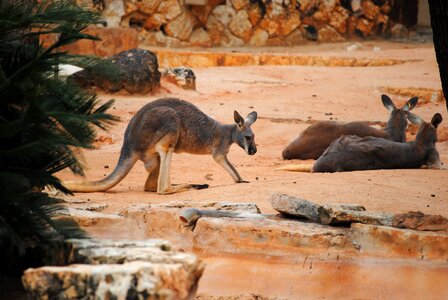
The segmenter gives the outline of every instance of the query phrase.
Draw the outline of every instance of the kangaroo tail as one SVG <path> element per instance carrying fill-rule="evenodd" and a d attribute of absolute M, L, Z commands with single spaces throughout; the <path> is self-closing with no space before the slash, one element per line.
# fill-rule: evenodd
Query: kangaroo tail
<path fill-rule="evenodd" d="M 130 171 L 137 160 L 137 155 L 127 154 L 130 152 L 122 150 L 119 160 L 115 168 L 112 173 L 105 178 L 101 180 L 97 181 L 69 181 L 63 182 L 63 185 L 69 190 L 73 192 L 102 192 L 107 190 L 113 187 L 119 183 Z"/>
<path fill-rule="evenodd" d="M 277 168 L 274 170 L 282 171 L 301 172 L 312 172 L 313 166 L 313 164 L 300 164 L 298 165 L 288 165 Z"/>

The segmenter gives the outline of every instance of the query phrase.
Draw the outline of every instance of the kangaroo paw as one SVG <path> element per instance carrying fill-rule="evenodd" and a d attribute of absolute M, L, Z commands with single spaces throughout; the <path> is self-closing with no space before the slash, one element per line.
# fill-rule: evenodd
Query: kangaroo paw
<path fill-rule="evenodd" d="M 249 181 L 243 180 L 238 180 L 240 181 L 236 181 L 236 183 L 251 183 Z"/>

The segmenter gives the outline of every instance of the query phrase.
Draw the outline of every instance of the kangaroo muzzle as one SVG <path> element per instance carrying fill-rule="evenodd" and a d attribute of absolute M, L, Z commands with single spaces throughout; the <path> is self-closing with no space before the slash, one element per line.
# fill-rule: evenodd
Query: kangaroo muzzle
<path fill-rule="evenodd" d="M 247 152 L 249 155 L 253 155 L 257 152 L 257 148 L 254 146 L 249 146 Z"/>

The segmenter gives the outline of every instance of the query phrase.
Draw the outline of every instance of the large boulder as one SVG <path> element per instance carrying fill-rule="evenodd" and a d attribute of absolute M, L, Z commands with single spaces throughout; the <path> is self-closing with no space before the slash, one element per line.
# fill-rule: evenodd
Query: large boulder
<path fill-rule="evenodd" d="M 70 76 L 68 80 L 72 80 L 83 87 L 87 88 L 95 86 L 103 90 L 108 93 L 114 93 L 124 89 L 132 94 L 134 93 L 145 94 L 152 91 L 160 85 L 160 73 L 158 69 L 158 63 L 157 56 L 151 51 L 140 49 L 133 49 L 121 52 L 118 54 L 109 58 L 113 65 L 117 67 L 118 74 L 109 75 L 102 73 L 101 75 L 94 72 L 90 69 L 85 69 Z"/>

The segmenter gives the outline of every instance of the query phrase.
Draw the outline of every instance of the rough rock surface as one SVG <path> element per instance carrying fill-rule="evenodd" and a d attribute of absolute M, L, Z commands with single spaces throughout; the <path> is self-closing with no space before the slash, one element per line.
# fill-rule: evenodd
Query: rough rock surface
<path fill-rule="evenodd" d="M 351 226 L 349 235 L 352 240 L 354 245 L 359 249 L 361 255 L 375 256 L 380 257 L 408 258 L 413 259 L 439 261 L 446 262 L 448 259 L 448 236 L 444 234 L 440 234 L 435 232 L 422 232 L 406 229 L 401 229 L 384 226 L 367 225 L 354 222 Z"/>
<path fill-rule="evenodd" d="M 393 215 L 392 226 L 400 228 L 407 228 L 416 230 L 427 231 L 433 231 L 447 233 L 448 235 L 448 219 L 442 216 L 438 215 L 431 215 L 425 214 L 419 211 L 417 212 L 410 212 L 399 214 Z"/>
<path fill-rule="evenodd" d="M 72 265 L 64 267 L 46 267 L 26 270 L 23 276 L 23 284 L 28 293 L 30 299 L 191 299 L 195 292 L 197 282 L 192 282 L 193 276 L 186 271 L 182 265 L 176 264 L 156 264 L 138 261 L 119 265 Z"/>
<path fill-rule="evenodd" d="M 132 220 L 138 224 L 138 228 L 143 231 L 146 237 L 151 238 L 161 238 L 170 241 L 176 250 L 188 251 L 192 249 L 193 234 L 192 230 L 179 220 L 179 215 L 180 211 L 185 208 L 213 209 L 227 211 L 246 213 L 260 213 L 259 207 L 251 203 L 208 202 L 177 201 L 175 202 L 157 205 L 137 205 L 129 207 L 123 210 L 120 215 Z"/>
<path fill-rule="evenodd" d="M 329 224 L 333 225 L 342 224 L 359 223 L 377 225 L 392 226 L 392 222 L 393 214 L 388 213 L 368 211 L 362 210 L 352 210 L 341 207 L 327 206 L 321 206 L 318 210 L 320 221 L 323 224 Z"/>
<path fill-rule="evenodd" d="M 271 196 L 270 200 L 273 208 L 283 214 L 295 216 L 309 219 L 315 221 L 319 221 L 319 215 L 318 210 L 320 206 L 312 202 L 306 200 L 288 196 L 284 194 L 276 193 Z"/>
<path fill-rule="evenodd" d="M 36 269 L 28 269 L 22 279 L 29 296 L 34 299 L 135 299 L 139 298 L 150 299 L 157 299 L 161 297 L 165 299 L 191 299 L 196 292 L 198 281 L 203 272 L 203 264 L 195 255 L 191 254 L 173 252 L 169 243 L 162 240 L 150 240 L 140 241 L 118 240 L 73 239 L 67 241 L 67 262 L 75 264 L 62 267 L 43 267 Z"/>
<path fill-rule="evenodd" d="M 167 68 L 162 71 L 162 77 L 175 84 L 185 89 L 189 89 L 194 90 L 196 89 L 196 77 L 192 69 L 184 67 L 180 67 L 176 68 Z"/>
<path fill-rule="evenodd" d="M 158 65 L 157 56 L 150 51 L 141 49 L 134 49 L 122 52 L 109 58 L 119 71 L 119 75 L 111 78 L 105 78 L 94 73 L 90 69 L 85 69 L 70 76 L 77 83 L 84 87 L 88 87 L 95 86 L 109 93 L 114 93 L 122 89 L 124 89 L 130 93 L 134 93 L 145 94 L 151 91 L 160 85 L 160 73 L 158 69 Z"/>

